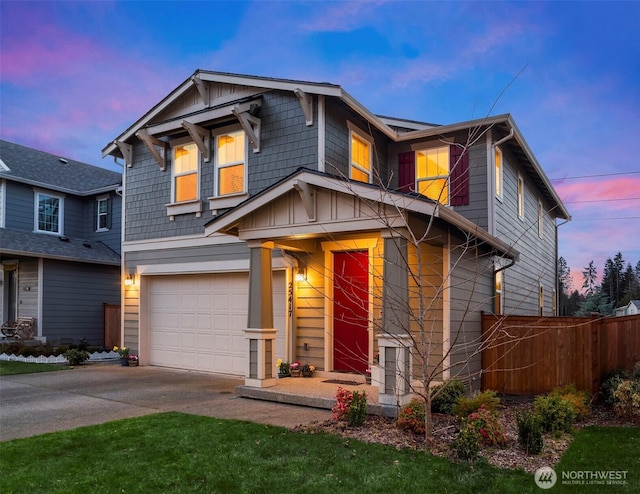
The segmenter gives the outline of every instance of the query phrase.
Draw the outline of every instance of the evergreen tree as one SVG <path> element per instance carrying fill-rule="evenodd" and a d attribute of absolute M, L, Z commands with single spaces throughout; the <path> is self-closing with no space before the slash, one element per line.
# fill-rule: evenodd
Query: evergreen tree
<path fill-rule="evenodd" d="M 558 258 L 557 268 L 558 278 L 557 282 L 558 302 L 558 315 L 564 316 L 569 315 L 568 310 L 569 293 L 571 278 L 570 269 L 566 261 L 563 257 Z"/>
<path fill-rule="evenodd" d="M 596 286 L 597 274 L 597 270 L 593 260 L 589 262 L 589 264 L 582 272 L 584 281 L 582 287 L 584 289 L 587 296 L 591 295 L 595 292 Z"/>

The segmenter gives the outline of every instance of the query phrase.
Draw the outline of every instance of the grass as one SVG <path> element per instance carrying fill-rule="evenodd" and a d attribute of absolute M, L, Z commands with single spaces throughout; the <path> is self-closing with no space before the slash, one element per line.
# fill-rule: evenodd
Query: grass
<path fill-rule="evenodd" d="M 13 361 L 0 361 L 0 375 L 12 375 L 42 372 L 46 372 L 71 369 L 72 367 L 60 364 L 55 364 L 37 363 Z"/>
<path fill-rule="evenodd" d="M 393 492 L 449 493 L 539 493 L 532 476 L 521 471 L 500 470 L 481 461 L 473 467 L 412 450 L 399 450 L 379 444 L 367 444 L 326 434 L 304 434 L 277 427 L 239 421 L 218 419 L 171 412 L 111 422 L 105 424 L 0 443 L 0 493 L 40 492 L 81 493 L 141 492 L 204 493 L 232 492 L 263 493 L 281 492 L 310 494 L 332 492 L 384 493 Z M 594 428 L 581 431 L 563 459 L 562 468 L 601 469 L 626 467 L 633 483 L 615 492 L 638 492 L 640 479 L 639 451 L 640 431 L 623 428 Z M 610 452 L 614 460 L 606 460 Z"/>

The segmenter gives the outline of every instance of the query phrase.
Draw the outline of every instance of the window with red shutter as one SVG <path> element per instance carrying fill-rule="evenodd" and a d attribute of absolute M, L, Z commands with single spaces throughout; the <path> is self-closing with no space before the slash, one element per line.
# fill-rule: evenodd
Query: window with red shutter
<path fill-rule="evenodd" d="M 450 206 L 460 206 L 469 204 L 469 168 L 468 153 L 462 148 L 455 145 L 450 145 Z"/>

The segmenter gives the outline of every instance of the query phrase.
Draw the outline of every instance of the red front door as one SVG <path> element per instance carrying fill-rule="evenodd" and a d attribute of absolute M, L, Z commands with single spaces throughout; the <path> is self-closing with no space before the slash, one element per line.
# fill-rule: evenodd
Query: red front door
<path fill-rule="evenodd" d="M 368 366 L 368 352 L 369 286 L 368 251 L 334 252 L 334 272 L 333 276 L 334 290 L 333 312 L 334 324 L 334 371 L 358 372 L 364 373 Z"/>

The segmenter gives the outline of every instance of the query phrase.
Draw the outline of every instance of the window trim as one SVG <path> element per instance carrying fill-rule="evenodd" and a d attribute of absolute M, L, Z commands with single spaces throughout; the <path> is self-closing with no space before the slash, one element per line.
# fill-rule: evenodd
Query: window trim
<path fill-rule="evenodd" d="M 109 197 L 110 196 L 106 195 L 96 197 L 96 207 L 95 230 L 97 232 L 105 232 L 110 230 L 109 226 L 100 227 L 100 219 L 101 215 L 100 210 L 100 203 L 104 201 L 106 205 L 106 212 L 102 214 L 105 218 L 105 224 L 108 225 L 109 215 L 110 214 L 109 207 Z"/>
<path fill-rule="evenodd" d="M 368 176 L 368 181 L 364 183 L 373 183 L 373 158 L 374 140 L 372 136 L 364 132 L 351 122 L 347 120 L 347 126 L 349 129 L 349 142 L 348 140 L 349 148 L 349 178 L 354 180 L 352 172 L 354 168 Z M 353 148 L 352 144 L 354 135 L 359 139 L 369 145 L 369 171 L 353 161 Z"/>
<path fill-rule="evenodd" d="M 539 315 L 543 317 L 544 307 L 544 288 L 542 284 L 542 282 L 539 286 Z"/>
<path fill-rule="evenodd" d="M 517 209 L 517 213 L 520 220 L 524 221 L 525 214 L 524 209 L 524 180 L 521 174 L 518 172 L 516 193 L 517 201 L 516 205 Z"/>
<path fill-rule="evenodd" d="M 442 202 L 437 199 L 429 198 L 443 205 L 449 205 L 451 200 L 451 189 L 450 185 L 451 177 L 451 144 L 447 143 L 432 143 L 432 145 L 418 147 L 414 150 L 415 154 L 415 191 L 425 197 L 429 197 L 421 192 L 420 191 L 420 182 L 434 181 L 445 179 L 447 191 L 446 194 L 447 200 L 446 202 Z M 417 153 L 423 151 L 427 151 L 441 149 L 439 148 L 446 149 L 447 153 L 447 158 L 446 162 L 448 171 L 446 175 L 441 175 L 419 178 L 418 169 L 418 160 Z"/>
<path fill-rule="evenodd" d="M 538 200 L 538 237 L 542 239 L 544 235 L 544 226 L 543 222 L 544 218 L 544 213 L 543 206 L 541 200 Z"/>
<path fill-rule="evenodd" d="M 504 315 L 504 308 L 505 280 L 504 271 L 500 270 L 494 271 L 494 313 L 497 315 Z M 500 279 L 500 289 L 498 289 L 498 279 Z"/>
<path fill-rule="evenodd" d="M 171 142 L 171 178 L 171 205 L 187 204 L 200 200 L 200 185 L 202 161 L 202 153 L 197 145 L 191 137 L 183 137 L 175 140 Z M 196 191 L 195 198 L 182 201 L 176 201 L 176 180 L 178 177 L 190 175 L 194 173 L 193 171 L 177 174 L 176 175 L 175 156 L 175 148 L 179 146 L 183 146 L 193 144 L 195 147 L 197 155 L 197 166 L 195 171 L 196 177 Z"/>
<path fill-rule="evenodd" d="M 60 236 L 64 235 L 64 195 L 55 194 L 48 191 L 35 189 L 34 198 L 34 232 L 39 233 Z M 58 231 L 53 231 L 41 230 L 39 227 L 39 196 L 45 196 L 58 199 L 59 201 L 58 216 Z"/>
<path fill-rule="evenodd" d="M 503 201 L 504 177 L 504 157 L 501 149 L 497 146 L 495 146 L 494 151 L 494 169 L 495 179 L 494 183 L 495 191 L 495 195 L 498 200 Z M 499 161 L 500 165 L 498 165 L 498 155 L 499 157 Z"/>

